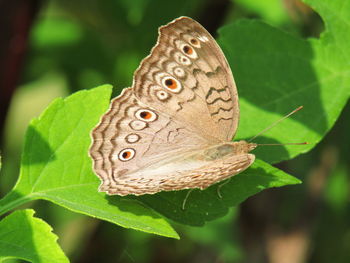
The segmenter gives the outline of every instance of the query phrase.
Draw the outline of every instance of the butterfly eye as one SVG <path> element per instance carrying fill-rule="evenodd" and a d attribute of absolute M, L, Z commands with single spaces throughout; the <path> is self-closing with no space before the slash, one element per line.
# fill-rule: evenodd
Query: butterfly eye
<path fill-rule="evenodd" d="M 157 116 L 155 113 L 149 110 L 145 109 L 140 109 L 142 110 L 138 110 L 135 115 L 136 115 L 137 118 L 144 121 L 149 122 L 156 120 Z"/>
<path fill-rule="evenodd" d="M 164 87 L 172 92 L 173 92 L 177 93 L 181 91 L 182 87 L 181 83 L 179 81 L 172 77 L 165 77 L 162 82 Z"/>
<path fill-rule="evenodd" d="M 191 58 L 194 59 L 196 59 L 198 56 L 195 50 L 190 46 L 186 44 L 185 44 L 181 46 L 181 50 L 184 51 L 182 52 Z"/>
<path fill-rule="evenodd" d="M 134 157 L 135 155 L 135 150 L 131 148 L 127 148 L 125 149 L 121 151 L 120 150 L 119 156 L 119 160 L 124 161 L 128 161 Z"/>

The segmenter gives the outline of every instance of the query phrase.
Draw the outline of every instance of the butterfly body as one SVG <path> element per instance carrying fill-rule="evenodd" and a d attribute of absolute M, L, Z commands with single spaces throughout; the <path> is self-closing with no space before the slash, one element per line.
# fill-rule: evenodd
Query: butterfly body
<path fill-rule="evenodd" d="M 105 180 L 100 187 L 100 191 L 105 191 L 110 194 L 126 195 L 131 193 L 135 195 L 152 194 L 161 191 L 177 190 L 195 188 L 205 189 L 212 184 L 226 179 L 230 177 L 234 174 L 242 171 L 251 165 L 255 158 L 253 154 L 247 153 L 257 146 L 252 143 L 248 143 L 243 140 L 238 142 L 231 142 L 218 145 L 196 151 L 185 153 L 171 157 L 138 169 L 122 170 L 115 170 L 111 177 L 113 181 Z"/>
<path fill-rule="evenodd" d="M 256 145 L 245 141 L 231 142 L 237 129 L 239 117 L 238 97 L 236 88 L 230 68 L 220 48 L 208 32 L 197 22 L 187 17 L 181 17 L 160 28 L 160 34 L 156 45 L 149 56 L 144 59 L 135 73 L 132 87 L 124 89 L 121 94 L 111 102 L 110 108 L 102 117 L 100 122 L 92 132 L 93 143 L 90 149 L 90 155 L 94 162 L 94 171 L 103 180 L 99 190 L 111 194 L 124 195 L 131 194 L 135 195 L 152 194 L 157 192 L 195 188 L 203 189 L 242 171 L 251 165 L 255 159 L 254 155 L 249 153 Z"/>

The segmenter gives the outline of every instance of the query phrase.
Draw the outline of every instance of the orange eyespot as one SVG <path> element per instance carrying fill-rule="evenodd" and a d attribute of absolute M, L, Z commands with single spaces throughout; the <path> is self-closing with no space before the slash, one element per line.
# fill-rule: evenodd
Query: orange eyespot
<path fill-rule="evenodd" d="M 193 54 L 193 50 L 190 46 L 186 45 L 183 47 L 183 51 L 187 54 L 189 55 Z"/>
<path fill-rule="evenodd" d="M 173 93 L 179 93 L 182 89 L 181 81 L 180 83 L 176 78 L 170 76 L 166 76 L 168 77 L 165 77 L 161 80 L 163 87 L 172 92 Z M 166 96 L 167 99 L 170 96 Z M 187 56 L 186 59 L 188 59 Z"/>
<path fill-rule="evenodd" d="M 173 90 L 177 88 L 177 84 L 176 81 L 175 81 L 172 79 L 169 78 L 165 80 L 165 84 L 169 89 L 173 89 Z"/>
<path fill-rule="evenodd" d="M 131 155 L 131 152 L 129 151 L 125 151 L 124 153 L 123 151 L 122 157 L 125 159 L 129 159 Z"/>
<path fill-rule="evenodd" d="M 127 161 L 131 159 L 135 156 L 135 150 L 131 148 L 129 148 L 122 150 L 119 154 L 119 160 L 123 161 Z"/>
<path fill-rule="evenodd" d="M 151 113 L 146 111 L 143 111 L 140 113 L 140 117 L 147 120 L 151 118 L 152 116 L 152 114 Z"/>
<path fill-rule="evenodd" d="M 151 122 L 156 120 L 157 118 L 157 114 L 150 110 L 146 109 L 139 109 L 135 114 L 136 118 L 142 121 L 143 122 Z"/>

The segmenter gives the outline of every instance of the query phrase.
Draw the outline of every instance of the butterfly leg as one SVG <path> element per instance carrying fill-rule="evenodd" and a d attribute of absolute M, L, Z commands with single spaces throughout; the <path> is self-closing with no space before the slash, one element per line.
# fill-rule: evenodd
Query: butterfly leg
<path fill-rule="evenodd" d="M 222 183 L 223 184 L 218 185 L 217 190 L 217 194 L 220 199 L 222 199 L 221 190 L 222 187 L 230 182 L 231 178 L 230 178 L 226 180 Z"/>
<path fill-rule="evenodd" d="M 191 194 L 194 189 L 190 189 L 186 194 L 185 198 L 182 205 L 182 210 L 185 210 L 185 206 L 188 198 L 190 194 Z"/>

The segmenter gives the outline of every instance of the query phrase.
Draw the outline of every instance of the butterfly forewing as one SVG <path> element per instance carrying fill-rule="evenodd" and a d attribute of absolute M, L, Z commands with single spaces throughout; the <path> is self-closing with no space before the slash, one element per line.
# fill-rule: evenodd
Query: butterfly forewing
<path fill-rule="evenodd" d="M 209 140 L 213 137 L 222 141 L 230 141 L 236 132 L 239 118 L 239 111 L 237 91 L 230 68 L 222 51 L 210 34 L 198 22 L 186 17 L 181 17 L 160 28 L 158 40 L 150 55 L 142 61 L 140 66 L 135 73 L 133 87 L 136 97 L 150 106 L 163 112 L 167 112 L 171 117 L 187 124 L 188 128 L 194 130 Z"/>

